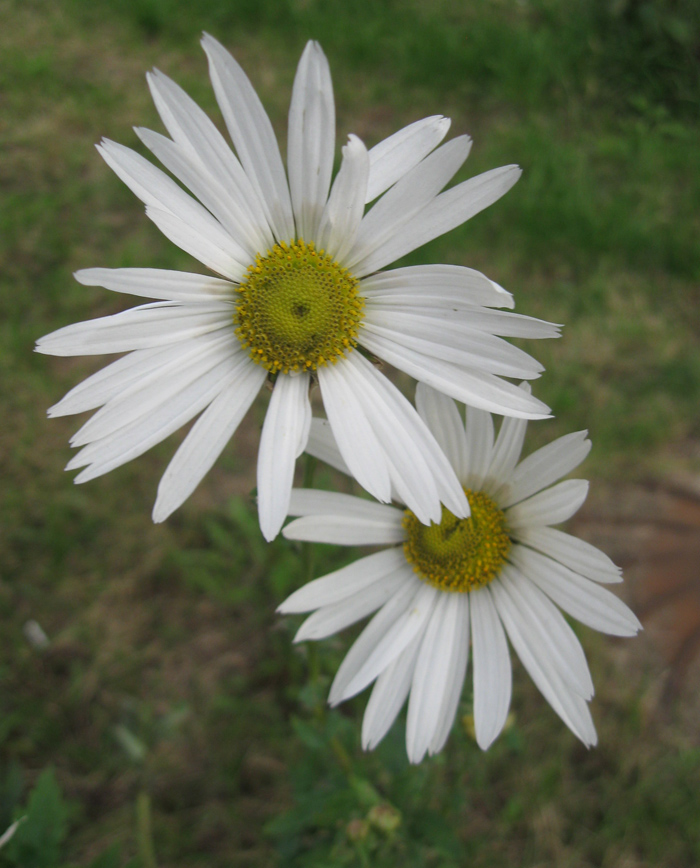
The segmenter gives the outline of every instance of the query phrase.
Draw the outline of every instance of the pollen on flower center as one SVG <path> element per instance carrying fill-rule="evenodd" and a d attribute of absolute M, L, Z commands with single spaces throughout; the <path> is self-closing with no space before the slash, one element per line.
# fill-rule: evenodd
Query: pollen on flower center
<path fill-rule="evenodd" d="M 238 288 L 238 296 L 234 318 L 237 336 L 250 351 L 251 358 L 272 373 L 311 370 L 336 361 L 354 348 L 364 307 L 363 297 L 358 293 L 359 281 L 323 251 L 316 251 L 315 246 L 300 239 L 291 243 L 279 242 L 266 256 L 258 255 Z"/>
<path fill-rule="evenodd" d="M 504 564 L 511 545 L 503 511 L 483 492 L 465 489 L 471 510 L 471 517 L 464 519 L 457 518 L 443 506 L 440 524 L 423 525 L 410 510 L 406 510 L 402 523 L 405 530 L 404 555 L 422 580 L 442 590 L 452 592 L 469 592 L 490 583 Z"/>

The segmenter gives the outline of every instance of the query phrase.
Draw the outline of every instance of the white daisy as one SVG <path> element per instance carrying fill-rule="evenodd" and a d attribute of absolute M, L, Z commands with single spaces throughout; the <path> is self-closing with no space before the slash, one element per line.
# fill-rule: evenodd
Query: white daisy
<path fill-rule="evenodd" d="M 558 335 L 554 325 L 491 308 L 513 306 L 511 295 L 478 272 L 460 266 L 434 265 L 379 271 L 387 264 L 467 220 L 503 195 L 521 175 L 518 166 L 499 167 L 440 193 L 465 160 L 471 143 L 465 135 L 440 146 L 450 122 L 439 115 L 413 123 L 368 151 L 356 136 L 349 137 L 339 171 L 331 185 L 335 143 L 334 103 L 328 62 L 317 43 L 308 43 L 297 69 L 289 115 L 287 173 L 267 114 L 241 67 L 215 39 L 203 36 L 214 90 L 236 153 L 205 114 L 178 85 L 156 70 L 147 80 L 169 138 L 144 128 L 135 130 L 144 144 L 193 195 L 133 150 L 107 140 L 97 146 L 104 160 L 146 205 L 146 213 L 168 238 L 220 276 L 136 268 L 93 268 L 76 272 L 80 283 L 158 300 L 115 315 L 67 326 L 39 340 L 37 350 L 56 355 L 128 353 L 78 386 L 48 412 L 52 417 L 101 408 L 73 437 L 71 445 L 83 447 L 66 469 L 83 468 L 75 482 L 91 480 L 140 455 L 201 413 L 161 479 L 152 518 L 161 522 L 189 496 L 218 457 L 268 377 L 274 383 L 258 453 L 258 492 L 261 529 L 268 540 L 276 535 L 286 515 L 296 459 L 306 445 L 310 420 L 309 385 L 318 380 L 327 415 L 345 460 L 359 482 L 379 500 L 388 502 L 392 486 L 401 488 L 406 502 L 423 521 L 439 520 L 441 502 L 461 516 L 469 508 L 454 473 L 412 406 L 356 346 L 458 399 L 488 410 L 528 418 L 545 417 L 548 408 L 500 377 L 534 378 L 542 366 L 499 336 L 542 338 Z M 364 205 L 382 196 L 366 213 Z"/>
<path fill-rule="evenodd" d="M 478 744 L 486 750 L 504 726 L 511 698 L 511 665 L 506 636 L 536 684 L 558 715 L 588 747 L 598 740 L 587 703 L 595 692 L 582 646 L 559 609 L 597 630 L 619 636 L 635 635 L 641 624 L 620 599 L 599 585 L 621 581 L 620 570 L 596 547 L 549 526 L 568 520 L 585 500 L 589 483 L 578 479 L 556 482 L 582 462 L 591 447 L 584 431 L 561 437 L 518 463 L 527 422 L 506 417 L 495 440 L 491 414 L 468 407 L 466 432 L 454 401 L 419 383 L 417 409 L 449 457 L 471 505 L 471 518 L 458 519 L 445 507 L 439 524 L 423 525 L 411 511 L 338 493 L 299 488 L 292 491 L 290 514 L 300 516 L 282 530 L 287 538 L 345 545 L 383 545 L 390 546 L 300 588 L 279 607 L 280 613 L 314 612 L 300 627 L 294 641 L 322 639 L 377 611 L 340 665 L 328 698 L 333 706 L 375 683 L 363 720 L 362 747 L 372 750 L 386 734 L 408 696 L 406 743 L 411 763 L 442 749 L 455 718 L 472 646 L 474 719 Z M 326 423 L 314 419 L 309 450 L 347 473 Z"/>

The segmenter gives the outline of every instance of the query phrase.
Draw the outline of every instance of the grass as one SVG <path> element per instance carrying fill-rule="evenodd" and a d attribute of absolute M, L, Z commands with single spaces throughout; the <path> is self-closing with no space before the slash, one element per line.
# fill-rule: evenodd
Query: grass
<path fill-rule="evenodd" d="M 319 651 L 291 646 L 295 624 L 275 617 L 273 608 L 304 579 L 302 552 L 283 542 L 263 544 L 251 506 L 252 465 L 263 407 L 259 407 L 201 488 L 166 525 L 151 525 L 150 506 L 174 441 L 81 488 L 62 474 L 75 419 L 45 420 L 45 409 L 96 366 L 95 359 L 52 359 L 31 353 L 35 338 L 65 324 L 116 311 L 124 300 L 76 284 L 70 273 L 80 267 L 138 265 L 189 269 L 193 265 L 147 222 L 139 205 L 90 147 L 103 135 L 136 147 L 132 125 L 159 126 L 142 74 L 154 64 L 177 79 L 216 118 L 197 34 L 206 28 L 229 46 L 250 73 L 282 138 L 295 62 L 307 37 L 320 38 L 329 57 L 336 87 L 339 137 L 354 130 L 371 145 L 405 123 L 438 111 L 453 117 L 453 133 L 470 132 L 475 145 L 462 178 L 502 163 L 520 162 L 525 172 L 517 187 L 491 210 L 413 254 L 409 261 L 472 264 L 514 292 L 520 312 L 565 323 L 564 338 L 530 348 L 548 369 L 536 388 L 557 418 L 530 429 L 531 446 L 573 429 L 589 427 L 594 445 L 585 475 L 619 485 L 666 471 L 696 474 L 700 391 L 699 96 L 697 5 L 687 0 L 605 4 L 548 0 L 422 4 L 389 0 L 247 2 L 150 0 L 43 3 L 0 0 L 0 90 L 3 94 L 0 231 L 0 374 L 2 378 L 0 595 L 5 641 L 0 658 L 0 831 L 25 812 L 31 816 L 0 856 L 0 866 L 150 868 L 149 821 L 158 866 L 261 866 L 577 866 L 686 868 L 700 859 L 697 738 L 685 715 L 658 713 L 659 667 L 644 641 L 617 643 L 582 631 L 598 691 L 594 706 L 601 747 L 586 753 L 555 717 L 521 670 L 517 670 L 512 726 L 485 755 L 469 735 L 468 693 L 445 753 L 415 769 L 406 764 L 400 725 L 373 755 L 363 755 L 357 743 L 363 696 L 336 712 L 323 711 L 322 700 L 349 638 L 327 641 Z M 353 553 L 318 550 L 314 573 L 334 568 Z M 22 628 L 35 619 L 51 640 L 43 650 L 27 643 Z"/>

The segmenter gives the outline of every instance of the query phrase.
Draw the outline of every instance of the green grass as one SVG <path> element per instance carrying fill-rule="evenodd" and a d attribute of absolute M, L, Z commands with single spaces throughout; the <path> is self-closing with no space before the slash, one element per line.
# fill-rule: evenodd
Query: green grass
<path fill-rule="evenodd" d="M 263 544 L 251 506 L 254 458 L 264 399 L 204 484 L 165 525 L 153 526 L 149 515 L 159 477 L 180 436 L 101 479 L 77 488 L 62 471 L 76 419 L 45 420 L 45 409 L 100 363 L 90 359 L 53 359 L 32 353 L 35 338 L 70 322 L 117 311 L 129 301 L 76 283 L 70 274 L 79 267 L 132 265 L 192 269 L 192 261 L 162 238 L 91 146 L 103 135 L 137 148 L 133 125 L 160 127 L 143 76 L 154 64 L 175 78 L 218 118 L 197 37 L 205 28 L 228 45 L 252 76 L 282 138 L 295 65 L 306 38 L 320 38 L 331 64 L 336 90 L 339 139 L 354 130 L 371 145 L 403 124 L 435 112 L 453 117 L 453 134 L 471 133 L 475 147 L 460 178 L 509 162 L 522 164 L 525 175 L 509 196 L 471 222 L 411 255 L 411 262 L 444 261 L 476 266 L 514 292 L 520 312 L 565 323 L 563 339 L 528 347 L 548 368 L 535 391 L 554 408 L 556 419 L 530 428 L 531 447 L 576 428 L 589 428 L 595 445 L 584 474 L 619 485 L 666 471 L 697 474 L 700 390 L 700 149 L 699 12 L 692 0 L 597 3 L 550 0 L 420 4 L 411 0 L 283 0 L 279 2 L 147 0 L 44 3 L 37 0 L 0 0 L 0 91 L 2 95 L 0 182 L 0 375 L 2 379 L 0 605 L 5 640 L 0 658 L 0 827 L 29 812 L 12 845 L 0 851 L 0 868 L 150 868 L 143 830 L 149 803 L 158 866 L 251 866 L 577 866 L 685 868 L 700 861 L 697 734 L 682 715 L 652 715 L 660 671 L 644 641 L 617 643 L 581 630 L 599 692 L 593 704 L 601 745 L 589 753 L 576 743 L 517 666 L 512 726 L 485 755 L 470 738 L 468 691 L 446 752 L 414 769 L 406 764 L 400 723 L 373 755 L 363 755 L 358 743 L 364 696 L 331 713 L 321 703 L 350 639 L 345 635 L 313 649 L 292 646 L 294 619 L 279 620 L 274 607 L 305 578 L 305 554 L 287 543 Z M 44 651 L 29 646 L 21 629 L 35 618 L 51 639 Z M 316 551 L 314 574 L 337 567 L 353 552 Z"/>

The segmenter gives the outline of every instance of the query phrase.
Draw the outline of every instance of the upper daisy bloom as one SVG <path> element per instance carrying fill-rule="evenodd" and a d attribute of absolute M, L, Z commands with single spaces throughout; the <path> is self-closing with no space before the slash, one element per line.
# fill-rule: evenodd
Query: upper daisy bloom
<path fill-rule="evenodd" d="M 449 458 L 471 504 L 471 518 L 460 519 L 445 507 L 439 522 L 426 526 L 417 520 L 414 512 L 339 493 L 302 489 L 292 491 L 290 514 L 300 516 L 282 530 L 287 538 L 339 544 L 390 546 L 300 588 L 278 608 L 283 614 L 314 611 L 297 632 L 295 641 L 324 638 L 378 610 L 349 651 L 332 684 L 329 700 L 334 705 L 355 695 L 376 680 L 363 720 L 362 744 L 370 750 L 384 737 L 408 696 L 407 753 L 413 763 L 442 749 L 455 718 L 472 646 L 474 716 L 477 741 L 486 750 L 504 726 L 511 698 L 511 665 L 506 636 L 543 695 L 566 724 L 588 747 L 598 740 L 587 703 L 595 691 L 581 644 L 559 609 L 599 631 L 620 636 L 634 635 L 641 625 L 627 606 L 598 583 L 621 582 L 620 570 L 597 548 L 550 526 L 570 519 L 586 498 L 589 483 L 578 479 L 555 483 L 583 460 L 591 447 L 585 431 L 563 436 L 518 463 L 527 422 L 506 417 L 495 440 L 491 414 L 467 407 L 466 432 L 454 401 L 419 383 L 416 395 L 418 410 Z M 309 450 L 346 471 L 326 424 L 314 420 Z"/>
<path fill-rule="evenodd" d="M 542 338 L 558 334 L 554 325 L 490 308 L 514 306 L 510 295 L 483 275 L 462 266 L 432 265 L 381 271 L 387 264 L 467 220 L 503 195 L 521 175 L 516 165 L 495 169 L 440 193 L 465 160 L 471 143 L 465 135 L 440 146 L 450 124 L 444 117 L 430 117 L 406 127 L 368 151 L 356 136 L 349 137 L 338 173 L 331 184 L 335 145 L 335 113 L 329 65 L 317 42 L 307 44 L 296 73 L 289 114 L 287 172 L 268 115 L 240 66 L 214 38 L 204 35 L 211 79 L 235 152 L 206 115 L 181 88 L 159 71 L 147 76 L 152 95 L 170 138 L 146 129 L 135 130 L 143 143 L 194 196 L 138 153 L 108 140 L 97 146 L 104 160 L 146 205 L 146 213 L 168 238 L 219 276 L 136 268 L 93 268 L 76 272 L 80 283 L 159 300 L 121 313 L 59 329 L 38 342 L 38 351 L 56 355 L 129 353 L 79 385 L 48 412 L 55 417 L 102 407 L 74 436 L 71 444 L 83 447 L 66 469 L 83 468 L 75 482 L 90 480 L 138 456 L 201 413 L 161 479 L 152 518 L 161 522 L 189 496 L 222 451 L 266 380 L 274 384 L 257 454 L 260 527 L 268 540 L 276 535 L 286 515 L 296 459 L 306 446 L 311 415 L 308 387 L 317 379 L 328 418 L 344 459 L 357 480 L 380 501 L 389 501 L 393 485 L 422 522 L 440 519 L 442 502 L 457 515 L 468 515 L 467 499 L 436 441 L 408 401 L 366 358 L 369 353 L 458 399 L 490 411 L 526 418 L 545 417 L 548 408 L 500 377 L 534 378 L 543 370 L 536 361 L 498 336 Z"/>

